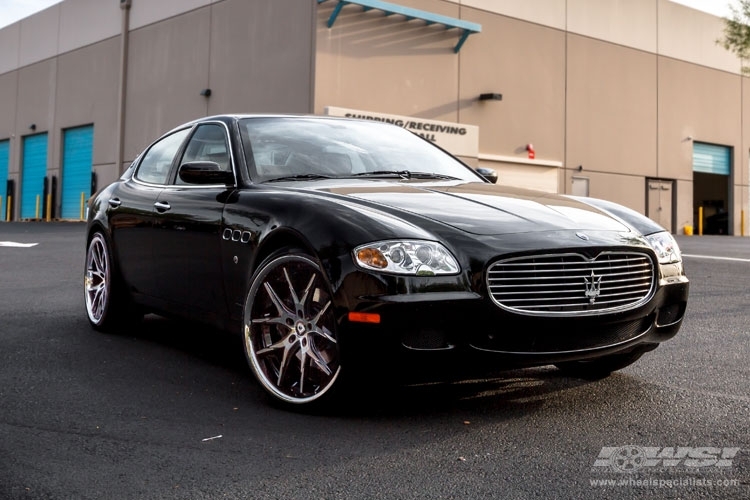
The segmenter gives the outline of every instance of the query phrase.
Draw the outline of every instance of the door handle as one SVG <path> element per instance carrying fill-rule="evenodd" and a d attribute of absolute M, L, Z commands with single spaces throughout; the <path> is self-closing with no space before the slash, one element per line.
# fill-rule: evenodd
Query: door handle
<path fill-rule="evenodd" d="M 121 205 L 121 201 L 119 198 L 115 198 L 114 199 L 110 199 L 109 198 L 108 203 L 111 208 L 117 208 Z"/>
<path fill-rule="evenodd" d="M 166 202 L 159 201 L 154 204 L 154 206 L 158 212 L 162 213 L 167 211 L 171 209 L 171 206 Z"/>

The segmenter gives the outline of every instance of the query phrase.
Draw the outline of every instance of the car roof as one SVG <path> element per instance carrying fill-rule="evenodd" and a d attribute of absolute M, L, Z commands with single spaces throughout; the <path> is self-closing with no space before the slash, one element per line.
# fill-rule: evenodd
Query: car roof
<path fill-rule="evenodd" d="M 355 118 L 324 115 L 309 114 L 261 113 L 226 113 L 224 114 L 212 115 L 199 118 L 193 120 L 179 125 L 162 134 L 162 137 L 187 127 L 191 127 L 198 123 L 218 121 L 228 124 L 241 119 L 252 118 L 292 118 L 321 120 L 344 121 L 356 122 L 360 123 L 364 122 L 371 123 L 375 125 L 392 126 L 397 126 L 389 123 L 376 120 L 364 120 Z"/>

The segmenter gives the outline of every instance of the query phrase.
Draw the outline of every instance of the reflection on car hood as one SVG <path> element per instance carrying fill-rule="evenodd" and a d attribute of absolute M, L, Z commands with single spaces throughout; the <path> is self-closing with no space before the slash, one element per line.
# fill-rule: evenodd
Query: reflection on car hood
<path fill-rule="evenodd" d="M 628 226 L 593 207 L 570 198 L 553 194 L 480 183 L 428 182 L 399 183 L 375 181 L 357 181 L 350 183 L 324 181 L 306 186 L 321 191 L 337 194 L 420 215 L 473 234 L 490 235 L 552 230 L 630 231 Z"/>

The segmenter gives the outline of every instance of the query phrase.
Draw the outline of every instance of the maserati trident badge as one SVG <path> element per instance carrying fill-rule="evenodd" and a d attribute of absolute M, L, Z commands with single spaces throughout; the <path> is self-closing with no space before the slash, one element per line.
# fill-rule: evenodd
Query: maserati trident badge
<path fill-rule="evenodd" d="M 589 304 L 594 304 L 596 299 L 600 295 L 601 289 L 601 276 L 595 276 L 593 269 L 589 278 L 584 277 L 585 283 L 585 295 L 589 300 Z"/>

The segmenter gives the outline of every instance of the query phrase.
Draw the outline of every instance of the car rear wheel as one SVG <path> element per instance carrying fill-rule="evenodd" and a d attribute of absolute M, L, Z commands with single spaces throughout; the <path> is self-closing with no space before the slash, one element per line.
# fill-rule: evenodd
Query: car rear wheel
<path fill-rule="evenodd" d="M 647 349 L 637 349 L 633 351 L 625 353 L 606 356 L 591 360 L 587 360 L 573 361 L 555 364 L 556 367 L 567 374 L 583 378 L 602 378 L 608 376 L 613 372 L 629 366 L 635 362 L 646 352 L 653 348 Z"/>
<path fill-rule="evenodd" d="M 84 286 L 86 307 L 90 324 L 96 329 L 101 331 L 116 330 L 136 321 L 140 316 L 132 308 L 126 297 L 121 292 L 121 285 L 117 280 L 117 275 L 107 241 L 102 232 L 96 232 L 91 237 L 87 248 Z"/>
<path fill-rule="evenodd" d="M 254 274 L 245 304 L 243 325 L 245 353 L 252 371 L 265 390 L 277 401 L 285 404 L 302 405 L 318 401 L 329 395 L 339 376 L 341 368 L 338 342 L 330 288 L 318 264 L 309 256 L 298 251 L 276 252 L 265 260 Z"/>

